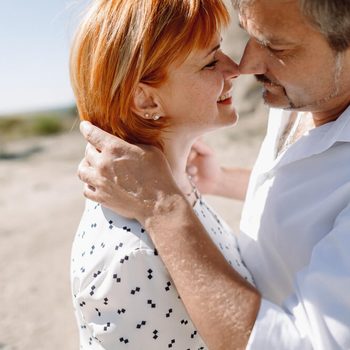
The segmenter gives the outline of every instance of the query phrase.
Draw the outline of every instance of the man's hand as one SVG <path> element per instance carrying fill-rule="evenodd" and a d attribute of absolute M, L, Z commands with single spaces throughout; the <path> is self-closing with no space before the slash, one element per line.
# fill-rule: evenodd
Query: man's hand
<path fill-rule="evenodd" d="M 173 179 L 169 166 L 163 154 L 157 148 L 150 146 L 132 145 L 94 126 L 88 122 L 82 122 L 80 128 L 83 135 L 88 142 L 84 159 L 79 163 L 78 176 L 85 184 L 84 193 L 85 197 L 97 202 L 127 217 L 136 219 L 142 223 L 153 214 L 158 204 L 168 196 L 174 194 L 181 194 Z"/>
<path fill-rule="evenodd" d="M 190 155 L 188 159 L 187 168 L 187 172 L 191 176 L 199 191 L 204 194 L 216 194 L 216 190 L 218 181 L 221 175 L 221 168 L 212 149 L 208 146 L 202 141 L 198 140 L 193 146 Z"/>

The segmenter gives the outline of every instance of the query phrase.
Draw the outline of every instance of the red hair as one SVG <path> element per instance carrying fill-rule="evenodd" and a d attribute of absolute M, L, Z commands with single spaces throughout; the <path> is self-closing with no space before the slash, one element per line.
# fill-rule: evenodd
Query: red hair
<path fill-rule="evenodd" d="M 133 143 L 150 144 L 162 148 L 160 134 L 168 125 L 166 116 L 157 121 L 147 120 L 135 114 L 131 109 L 135 92 L 139 81 L 157 87 L 167 79 L 167 68 L 174 62 L 182 63 L 193 49 L 204 49 L 209 45 L 214 35 L 229 23 L 229 14 L 222 0 L 94 0 L 81 24 L 72 47 L 70 64 L 71 72 L 71 79 L 81 119 L 87 120 L 107 131 Z"/>

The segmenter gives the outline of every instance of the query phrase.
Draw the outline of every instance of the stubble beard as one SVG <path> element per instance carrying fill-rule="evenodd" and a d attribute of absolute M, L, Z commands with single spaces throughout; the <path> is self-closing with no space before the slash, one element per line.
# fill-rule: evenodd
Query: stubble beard
<path fill-rule="evenodd" d="M 284 110 L 293 111 L 311 111 L 320 107 L 339 95 L 340 91 L 340 85 L 341 75 L 343 68 L 343 59 L 344 55 L 343 52 L 335 52 L 335 60 L 334 71 L 332 75 L 334 76 L 333 85 L 332 89 L 330 89 L 330 94 L 322 98 L 311 103 L 298 103 L 294 101 L 288 94 L 285 88 L 281 85 L 270 80 L 270 79 L 263 75 L 256 76 L 256 79 L 260 82 L 265 82 L 272 83 L 281 88 L 282 92 L 287 102 L 285 105 L 271 105 L 267 100 L 267 96 L 268 91 L 263 87 L 263 97 L 265 104 L 271 107 L 276 108 L 280 108 Z"/>

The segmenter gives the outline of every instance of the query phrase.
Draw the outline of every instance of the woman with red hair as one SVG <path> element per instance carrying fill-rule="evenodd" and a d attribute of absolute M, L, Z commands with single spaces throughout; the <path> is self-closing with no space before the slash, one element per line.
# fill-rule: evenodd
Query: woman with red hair
<path fill-rule="evenodd" d="M 220 50 L 221 30 L 229 22 L 229 15 L 222 1 L 213 0 L 94 0 L 91 5 L 78 30 L 71 52 L 71 77 L 80 116 L 105 130 L 130 142 L 148 144 L 158 147 L 166 157 L 177 184 L 190 203 L 211 238 L 228 261 L 243 277 L 253 284 L 251 277 L 240 257 L 234 235 L 203 200 L 186 173 L 186 160 L 196 138 L 212 130 L 233 125 L 237 118 L 232 102 L 232 81 L 238 74 L 237 65 Z M 73 301 L 80 332 L 80 340 L 82 349 L 201 349 L 207 348 L 191 321 L 171 279 L 150 238 L 140 224 L 91 201 L 87 201 L 86 207 L 73 244 L 71 271 Z M 138 192 L 138 183 L 132 190 Z"/>

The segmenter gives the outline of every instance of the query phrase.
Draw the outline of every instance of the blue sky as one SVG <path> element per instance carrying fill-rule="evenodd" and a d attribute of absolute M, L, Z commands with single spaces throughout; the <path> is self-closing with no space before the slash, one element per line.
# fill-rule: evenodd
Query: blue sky
<path fill-rule="evenodd" d="M 32 111 L 63 106 L 71 104 L 74 100 L 69 81 L 68 63 L 70 42 L 80 14 L 88 1 L 84 0 L 2 0 L 1 4 L 0 17 L 0 114 L 13 113 L 25 111 Z"/>

